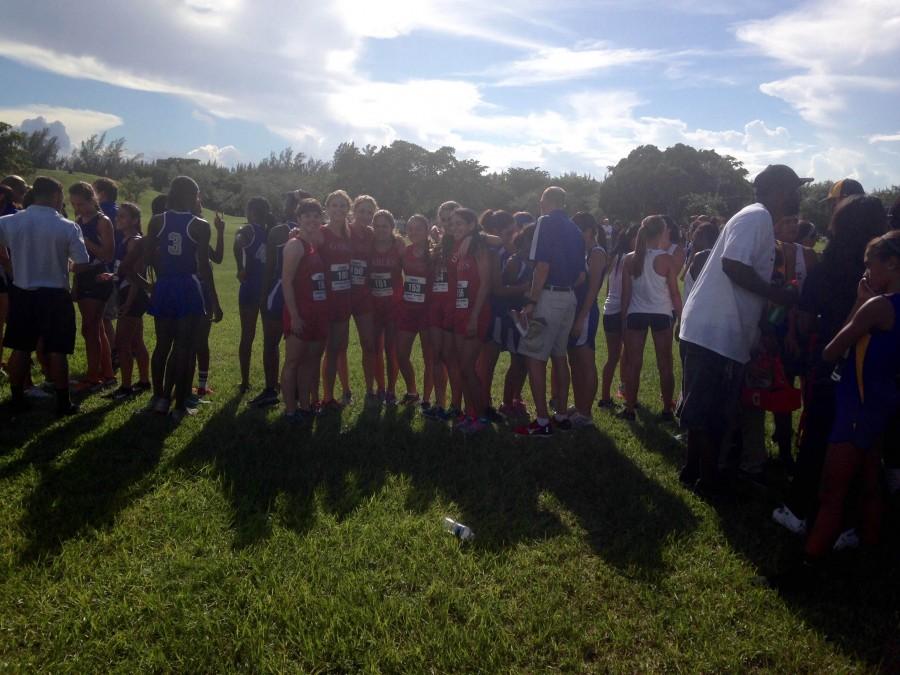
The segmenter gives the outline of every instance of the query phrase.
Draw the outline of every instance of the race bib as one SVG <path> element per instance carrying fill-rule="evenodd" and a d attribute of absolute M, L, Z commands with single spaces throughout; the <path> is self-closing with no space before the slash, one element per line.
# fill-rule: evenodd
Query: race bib
<path fill-rule="evenodd" d="M 350 277 L 350 265 L 341 263 L 343 264 L 332 264 L 330 267 L 330 274 L 331 290 L 335 292 L 349 291 L 351 286 Z"/>
<path fill-rule="evenodd" d="M 432 292 L 437 293 L 445 293 L 449 292 L 446 270 L 440 270 L 435 277 L 432 286 Z"/>
<path fill-rule="evenodd" d="M 425 277 L 413 276 L 406 276 L 404 283 L 403 301 L 413 303 L 425 303 L 425 291 L 427 280 Z"/>
<path fill-rule="evenodd" d="M 389 297 L 393 295 L 392 276 L 392 272 L 382 272 L 380 273 L 373 273 L 369 274 L 371 292 L 373 297 Z"/>
<path fill-rule="evenodd" d="M 313 301 L 323 301 L 327 300 L 325 274 L 322 272 L 316 272 L 311 275 L 312 287 L 312 297 Z"/>
<path fill-rule="evenodd" d="M 357 286 L 364 286 L 366 282 L 367 272 L 367 260 L 352 259 L 350 262 L 350 276 L 352 285 Z"/>
<path fill-rule="evenodd" d="M 469 309 L 469 299 L 468 295 L 469 291 L 469 280 L 458 280 L 457 283 L 456 306 L 457 309 Z"/>

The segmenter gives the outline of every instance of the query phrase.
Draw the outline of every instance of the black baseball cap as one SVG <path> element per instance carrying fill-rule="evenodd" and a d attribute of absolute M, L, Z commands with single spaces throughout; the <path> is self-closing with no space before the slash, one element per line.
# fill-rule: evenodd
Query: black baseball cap
<path fill-rule="evenodd" d="M 757 175 L 753 182 L 754 189 L 759 192 L 766 192 L 773 189 L 794 189 L 813 181 L 813 178 L 807 177 L 802 178 L 797 175 L 795 171 L 786 165 L 777 164 L 767 166 L 762 172 Z"/>

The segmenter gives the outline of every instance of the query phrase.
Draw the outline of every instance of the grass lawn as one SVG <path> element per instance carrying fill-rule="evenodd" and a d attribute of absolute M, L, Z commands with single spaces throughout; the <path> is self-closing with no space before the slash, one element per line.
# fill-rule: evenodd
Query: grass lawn
<path fill-rule="evenodd" d="M 711 507 L 681 487 L 676 476 L 682 453 L 671 426 L 657 423 L 658 389 L 652 353 L 646 355 L 640 420 L 632 425 L 596 410 L 597 427 L 544 441 L 517 441 L 505 428 L 467 440 L 405 408 L 363 412 L 361 371 L 351 373 L 357 401 L 339 417 L 322 418 L 310 432 L 284 425 L 277 410 L 254 411 L 237 392 L 237 282 L 229 253 L 215 273 L 226 316 L 212 331 L 214 402 L 177 427 L 155 416 L 137 414 L 147 398 L 116 405 L 96 395 L 84 401 L 82 415 L 57 422 L 48 406 L 13 421 L 0 409 L 0 669 L 6 671 L 383 671 L 387 672 L 526 671 L 727 671 L 840 672 L 900 669 L 900 607 L 896 543 L 878 555 L 839 559 L 823 592 L 787 600 L 754 584 L 754 577 L 791 559 L 799 543 L 768 519 L 785 482 L 777 473 L 769 493 L 744 490 L 735 503 Z M 477 538 L 463 546 L 441 529 L 445 514 L 472 526 Z M 262 383 L 259 331 L 254 358 L 254 395 Z M 81 344 L 72 371 L 84 369 Z M 237 220 L 229 218 L 227 248 Z M 360 364 L 355 341 L 350 363 Z M 596 359 L 606 359 L 601 338 Z"/>

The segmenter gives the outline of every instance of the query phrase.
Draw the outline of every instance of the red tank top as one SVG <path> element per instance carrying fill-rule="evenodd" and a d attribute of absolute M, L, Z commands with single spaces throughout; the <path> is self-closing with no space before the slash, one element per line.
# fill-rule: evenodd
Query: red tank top
<path fill-rule="evenodd" d="M 327 278 L 327 290 L 329 294 L 338 294 L 351 291 L 350 269 L 351 253 L 351 242 L 349 237 L 345 238 L 335 233 L 326 226 L 322 226 L 321 230 L 324 240 L 319 252 L 326 266 Z"/>
<path fill-rule="evenodd" d="M 433 304 L 448 303 L 451 296 L 450 291 L 450 282 L 447 263 L 444 259 L 442 254 L 439 254 L 434 261 L 432 273 L 432 281 L 430 289 L 430 299 Z"/>
<path fill-rule="evenodd" d="M 350 277 L 353 295 L 367 295 L 369 290 L 367 285 L 369 260 L 372 248 L 373 232 L 372 227 L 358 228 L 351 226 L 350 231 L 351 252 L 350 269 Z"/>
<path fill-rule="evenodd" d="M 378 251 L 373 244 L 369 261 L 369 287 L 371 294 L 374 298 L 390 298 L 399 296 L 402 281 L 401 266 L 401 255 L 397 249 L 395 242 L 385 251 Z"/>
<path fill-rule="evenodd" d="M 470 311 L 474 308 L 481 281 L 475 256 L 468 253 L 461 256 L 457 245 L 453 258 L 456 262 L 455 267 L 455 280 L 456 296 L 455 307 L 457 311 Z"/>
<path fill-rule="evenodd" d="M 317 312 L 327 298 L 326 283 L 326 266 L 318 250 L 310 243 L 300 239 L 304 254 L 299 263 L 294 279 L 294 290 L 298 311 L 302 316 Z"/>
<path fill-rule="evenodd" d="M 430 262 L 426 251 L 420 255 L 416 254 L 414 245 L 410 244 L 404 251 L 402 259 L 403 281 L 403 289 L 402 298 L 404 302 L 414 307 L 424 307 L 427 297 L 427 292 L 430 273 Z"/>

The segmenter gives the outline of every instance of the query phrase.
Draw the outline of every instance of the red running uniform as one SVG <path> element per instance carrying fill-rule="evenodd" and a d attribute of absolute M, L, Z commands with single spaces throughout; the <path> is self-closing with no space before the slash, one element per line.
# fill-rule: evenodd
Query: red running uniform
<path fill-rule="evenodd" d="M 466 335 L 468 326 L 482 282 L 479 272 L 475 256 L 468 252 L 464 255 L 459 254 L 458 247 L 453 257 L 455 273 L 454 275 L 456 292 L 455 297 L 455 309 L 453 317 L 453 332 L 460 335 Z M 478 316 L 476 332 L 476 337 L 480 340 L 484 341 L 487 335 L 490 323 L 490 303 L 485 301 Z"/>
<path fill-rule="evenodd" d="M 427 250 L 417 255 L 414 245 L 410 244 L 405 250 L 402 257 L 403 284 L 402 296 L 398 305 L 397 324 L 398 330 L 412 333 L 416 333 L 428 327 L 428 311 L 430 272 L 430 262 Z"/>
<path fill-rule="evenodd" d="M 372 312 L 373 308 L 372 299 L 368 284 L 368 266 L 372 249 L 373 231 L 371 227 L 359 228 L 350 226 L 351 254 L 350 269 L 351 291 L 351 303 L 352 315 L 356 317 Z"/>
<path fill-rule="evenodd" d="M 442 252 L 438 252 L 433 259 L 432 268 L 432 278 L 427 306 L 427 327 L 450 331 L 452 330 L 453 308 L 453 294 L 450 289 L 455 289 L 455 281 L 451 284 L 450 271 Z"/>
<path fill-rule="evenodd" d="M 329 312 L 328 294 L 326 290 L 326 266 L 318 250 L 311 244 L 301 239 L 304 254 L 299 263 L 293 282 L 293 286 L 298 312 L 303 323 L 300 339 L 311 342 L 320 342 L 327 339 L 330 319 Z M 283 311 L 283 328 L 285 337 L 291 336 L 291 318 L 286 302 Z"/>
<path fill-rule="evenodd" d="M 373 245 L 369 262 L 369 288 L 372 298 L 373 307 L 378 321 L 384 323 L 394 319 L 398 301 L 401 295 L 402 282 L 401 261 L 401 255 L 394 240 L 386 251 L 380 251 Z"/>
<path fill-rule="evenodd" d="M 351 280 L 350 276 L 351 246 L 350 238 L 342 237 L 324 225 L 321 229 L 324 240 L 322 245 L 318 250 L 326 266 L 326 283 L 330 320 L 333 322 L 348 321 L 351 315 Z"/>

